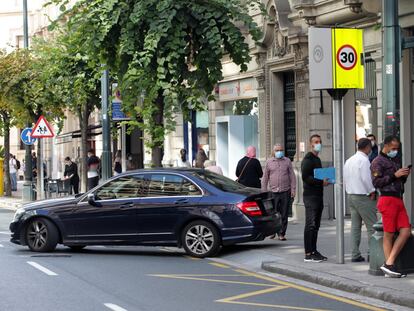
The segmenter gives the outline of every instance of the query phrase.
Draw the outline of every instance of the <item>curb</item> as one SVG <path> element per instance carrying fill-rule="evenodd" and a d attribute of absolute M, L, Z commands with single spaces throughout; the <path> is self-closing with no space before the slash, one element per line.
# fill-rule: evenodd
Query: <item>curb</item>
<path fill-rule="evenodd" d="M 0 209 L 6 209 L 15 211 L 23 205 L 23 203 L 19 202 L 0 202 Z"/>
<path fill-rule="evenodd" d="M 376 286 L 369 284 L 352 280 L 327 273 L 319 271 L 318 270 L 317 275 L 314 271 L 276 262 L 262 262 L 262 269 L 269 272 L 275 273 L 310 282 L 344 291 L 350 292 L 356 294 L 382 300 L 386 302 L 413 308 L 414 306 L 414 297 L 410 297 L 411 293 L 405 294 L 391 288 Z"/>

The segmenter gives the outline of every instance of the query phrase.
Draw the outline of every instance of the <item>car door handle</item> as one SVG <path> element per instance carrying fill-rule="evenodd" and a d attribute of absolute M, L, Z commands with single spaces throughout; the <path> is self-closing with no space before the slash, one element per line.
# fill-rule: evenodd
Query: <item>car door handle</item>
<path fill-rule="evenodd" d="M 174 200 L 174 204 L 184 204 L 189 203 L 189 200 L 187 199 L 179 199 L 175 201 Z"/>
<path fill-rule="evenodd" d="M 121 209 L 131 208 L 134 207 L 134 203 L 130 202 L 122 204 L 120 206 Z"/>

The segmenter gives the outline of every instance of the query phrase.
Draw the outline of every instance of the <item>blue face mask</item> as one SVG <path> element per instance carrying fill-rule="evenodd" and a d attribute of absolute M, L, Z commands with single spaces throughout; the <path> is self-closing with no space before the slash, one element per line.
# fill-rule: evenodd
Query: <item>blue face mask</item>
<path fill-rule="evenodd" d="M 397 150 L 391 150 L 393 151 L 389 151 L 387 154 L 387 156 L 391 158 L 395 158 L 397 156 L 398 152 Z"/>
<path fill-rule="evenodd" d="M 314 151 L 318 153 L 320 153 L 322 149 L 322 144 L 315 144 L 313 148 Z"/>
<path fill-rule="evenodd" d="M 275 157 L 279 159 L 283 158 L 284 156 L 284 152 L 282 151 L 276 151 L 275 153 Z"/>

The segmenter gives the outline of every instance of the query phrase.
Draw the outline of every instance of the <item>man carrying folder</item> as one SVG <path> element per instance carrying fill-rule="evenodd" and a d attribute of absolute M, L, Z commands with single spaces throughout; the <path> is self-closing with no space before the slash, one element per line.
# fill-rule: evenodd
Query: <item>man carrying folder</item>
<path fill-rule="evenodd" d="M 305 224 L 304 235 L 305 255 L 304 262 L 317 262 L 326 261 L 327 257 L 323 256 L 317 249 L 317 241 L 323 208 L 323 187 L 329 185 L 328 180 L 319 180 L 314 178 L 314 170 L 322 167 L 321 161 L 319 157 L 322 147 L 321 137 L 315 133 L 310 138 L 311 151 L 304 157 L 301 168 L 304 192 L 303 193 L 303 197 L 305 208 L 306 222 Z"/>

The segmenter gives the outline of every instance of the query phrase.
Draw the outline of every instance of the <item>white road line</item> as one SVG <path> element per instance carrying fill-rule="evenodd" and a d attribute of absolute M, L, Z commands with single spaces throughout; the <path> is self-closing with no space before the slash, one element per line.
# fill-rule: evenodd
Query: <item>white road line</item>
<path fill-rule="evenodd" d="M 109 303 L 104 303 L 104 307 L 105 306 L 110 309 L 114 311 L 127 311 L 127 310 L 115 304 Z"/>
<path fill-rule="evenodd" d="M 35 262 L 31 261 L 27 261 L 27 263 L 37 269 L 50 276 L 56 276 L 59 275 L 54 272 L 46 268 Z"/>
<path fill-rule="evenodd" d="M 12 233 L 5 231 L 0 231 L 0 234 L 9 235 Z"/>
<path fill-rule="evenodd" d="M 0 248 L 4 248 L 4 245 L 2 244 L 0 244 Z"/>

